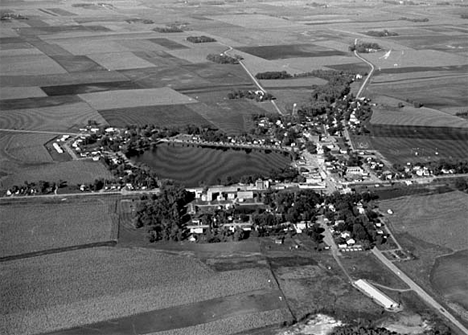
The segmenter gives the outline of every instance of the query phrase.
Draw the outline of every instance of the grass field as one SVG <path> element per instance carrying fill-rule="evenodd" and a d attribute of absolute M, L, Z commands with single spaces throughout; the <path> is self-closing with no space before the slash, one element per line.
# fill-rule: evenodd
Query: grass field
<path fill-rule="evenodd" d="M 138 162 L 141 162 L 153 168 L 157 175 L 163 178 L 167 178 L 176 180 L 188 187 L 198 186 L 200 182 L 204 181 L 207 185 L 220 184 L 220 180 L 228 176 L 237 177 L 259 173 L 268 173 L 271 169 L 287 167 L 290 162 L 290 158 L 280 153 L 273 152 L 268 154 L 263 153 L 259 151 L 254 151 L 247 153 L 242 150 L 238 151 L 206 148 L 165 145 L 160 145 L 153 151 L 147 151 L 141 156 L 134 159 Z"/>
<path fill-rule="evenodd" d="M 21 164 L 39 164 L 52 162 L 52 158 L 44 146 L 44 144 L 56 136 L 55 135 L 45 134 L 21 134 L 9 133 L 3 132 L 4 146 L 2 146 L 1 154 L 0 155 L 6 159 Z"/>
<path fill-rule="evenodd" d="M 434 288 L 444 296 L 444 298 L 455 304 L 459 305 L 465 310 L 464 314 L 468 316 L 468 283 L 466 279 L 468 276 L 468 250 L 463 250 L 448 256 L 439 257 L 436 262 L 431 275 L 431 281 Z"/>
<path fill-rule="evenodd" d="M 186 105 L 163 105 L 161 106 L 151 106 L 113 109 L 100 111 L 99 113 L 111 126 L 120 127 L 124 127 L 128 125 L 137 125 L 141 126 L 149 124 L 153 124 L 161 127 L 182 126 L 189 124 L 202 125 L 208 125 L 211 123 L 201 116 Z"/>
<path fill-rule="evenodd" d="M 0 280 L 3 287 L 9 287 L 8 291 L 2 291 L 1 324 L 9 331 L 4 334 L 29 334 L 66 328 L 144 312 L 199 302 L 216 298 L 232 296 L 253 291 L 274 289 L 269 272 L 264 269 L 250 269 L 215 273 L 196 259 L 163 254 L 153 250 L 135 248 L 131 249 L 111 248 L 104 247 L 85 250 L 80 250 L 4 263 Z M 228 309 L 220 309 L 244 314 L 242 304 L 238 305 L 229 304 Z M 262 324 L 262 318 L 253 324 Z M 262 311 L 254 308 L 251 312 Z M 272 322 L 271 317 L 267 321 Z"/>
<path fill-rule="evenodd" d="M 105 202 L 94 199 L 76 201 L 71 199 L 61 202 L 55 200 L 45 201 L 41 203 L 14 203 L 0 205 L 0 211 L 2 219 L 0 226 L 0 257 L 9 256 L 52 249 L 104 241 L 108 241 L 112 239 L 111 233 L 113 224 L 109 207 Z"/>
<path fill-rule="evenodd" d="M 380 209 L 385 212 L 390 208 L 394 211 L 394 215 L 389 218 L 392 224 L 392 228 L 398 234 L 408 233 L 426 242 L 455 250 L 459 250 L 467 248 L 468 244 L 468 234 L 466 234 L 468 227 L 466 216 L 468 209 L 468 195 L 462 192 L 456 191 L 437 195 L 405 197 L 382 201 L 379 205 Z"/>
<path fill-rule="evenodd" d="M 347 55 L 344 52 L 331 49 L 320 46 L 308 44 L 301 45 L 300 43 L 295 45 L 274 45 L 270 46 L 250 47 L 246 47 L 236 48 L 239 50 L 267 60 L 284 59 L 290 58 L 307 57 L 319 57 L 340 56 Z"/>

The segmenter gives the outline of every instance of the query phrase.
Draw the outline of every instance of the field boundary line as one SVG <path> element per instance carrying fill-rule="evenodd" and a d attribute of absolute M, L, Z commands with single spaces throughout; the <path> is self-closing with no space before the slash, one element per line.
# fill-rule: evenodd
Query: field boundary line
<path fill-rule="evenodd" d="M 49 249 L 41 251 L 27 253 L 15 255 L 0 257 L 0 263 L 5 262 L 16 260 L 24 259 L 47 255 L 54 254 L 71 251 L 86 249 L 98 247 L 115 247 L 118 242 L 114 240 L 109 241 L 97 242 L 85 244 L 66 247 L 57 248 Z"/>
<path fill-rule="evenodd" d="M 58 135 L 73 135 L 71 136 L 79 135 L 83 135 L 80 133 L 67 132 L 57 131 L 42 131 L 30 130 L 14 129 L 10 129 L 0 128 L 0 132 L 4 132 L 21 133 L 43 134 Z"/>

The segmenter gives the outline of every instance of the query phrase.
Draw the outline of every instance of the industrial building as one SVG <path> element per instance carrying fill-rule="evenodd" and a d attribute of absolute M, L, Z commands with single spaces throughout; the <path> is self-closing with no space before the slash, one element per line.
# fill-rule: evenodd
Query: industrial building
<path fill-rule="evenodd" d="M 365 280 L 359 279 L 352 284 L 365 294 L 372 298 L 376 302 L 381 305 L 388 310 L 400 310 L 400 305 L 387 296 Z"/>

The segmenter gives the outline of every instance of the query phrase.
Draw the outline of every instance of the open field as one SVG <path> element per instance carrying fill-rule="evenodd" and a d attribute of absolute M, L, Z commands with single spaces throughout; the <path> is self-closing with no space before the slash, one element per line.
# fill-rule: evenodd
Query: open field
<path fill-rule="evenodd" d="M 0 152 L 0 156 L 8 160 L 19 163 L 28 164 L 39 164 L 52 162 L 52 158 L 44 146 L 44 144 L 56 136 L 55 135 L 45 134 L 19 134 L 2 132 L 1 134 L 4 141 L 5 141 Z"/>
<path fill-rule="evenodd" d="M 267 173 L 272 169 L 284 168 L 290 164 L 290 158 L 281 153 L 273 152 L 268 154 L 255 150 L 249 153 L 242 150 L 203 148 L 190 146 L 170 145 L 160 145 L 155 150 L 146 152 L 142 155 L 135 158 L 136 162 L 144 163 L 149 166 L 162 178 L 174 179 L 189 187 L 193 187 L 198 186 L 200 182 L 205 182 L 207 185 L 220 184 L 221 180 L 229 176 L 236 178 L 246 175 L 252 175 L 258 173 Z"/>
<path fill-rule="evenodd" d="M 449 301 L 460 306 L 465 310 L 464 314 L 466 319 L 468 316 L 468 283 L 466 279 L 468 275 L 468 250 L 465 249 L 448 256 L 439 257 L 436 261 L 431 276 L 431 280 L 433 287 Z"/>
<path fill-rule="evenodd" d="M 295 45 L 274 45 L 270 46 L 250 47 L 243 47 L 236 49 L 267 60 L 284 59 L 290 58 L 307 57 L 318 57 L 341 56 L 345 55 L 346 53 L 339 51 L 315 45 L 306 44 L 306 45 L 297 44 Z"/>
<path fill-rule="evenodd" d="M 215 273 L 195 259 L 164 254 L 148 249 L 121 249 L 104 247 L 85 250 L 80 250 L 4 263 L 1 279 L 2 287 L 9 287 L 8 291 L 2 291 L 2 309 L 1 318 L 7 334 L 28 334 L 50 331 L 82 325 L 144 312 L 199 302 L 216 298 L 232 296 L 253 291 L 273 289 L 269 272 L 261 269 L 250 269 Z M 243 307 L 230 304 L 226 310 L 241 311 Z M 261 311 L 254 308 L 252 312 Z"/>
<path fill-rule="evenodd" d="M 108 241 L 114 238 L 111 234 L 113 227 L 109 205 L 102 201 L 90 200 L 83 200 L 77 201 L 71 199 L 61 202 L 55 200 L 45 201 L 41 203 L 20 203 L 0 204 L 0 211 L 2 219 L 0 226 L 0 257 L 17 255 L 45 250 L 98 242 Z"/>
<path fill-rule="evenodd" d="M 466 214 L 468 211 L 468 195 L 462 192 L 456 191 L 442 194 L 426 196 L 415 196 L 392 199 L 380 202 L 379 206 L 381 210 L 385 212 L 390 208 L 394 211 L 394 215 L 389 218 L 391 222 L 392 229 L 399 234 L 408 233 L 426 242 L 455 250 L 461 250 L 467 248 L 468 244 L 468 223 L 466 219 Z"/>
<path fill-rule="evenodd" d="M 77 160 L 77 161 L 43 164 L 30 166 L 26 166 L 14 172 L 3 180 L 2 184 L 2 188 L 8 188 L 14 185 L 22 185 L 26 179 L 29 182 L 37 182 L 41 180 L 55 182 L 62 180 L 67 181 L 69 185 L 76 185 L 84 183 L 92 183 L 96 179 L 111 179 L 112 175 L 105 167 L 102 163 L 89 160 Z"/>

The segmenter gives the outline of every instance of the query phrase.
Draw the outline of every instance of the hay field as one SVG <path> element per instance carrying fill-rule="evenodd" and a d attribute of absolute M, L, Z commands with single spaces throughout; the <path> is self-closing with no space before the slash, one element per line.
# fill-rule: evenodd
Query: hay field
<path fill-rule="evenodd" d="M 52 162 L 53 160 L 44 145 L 46 143 L 57 136 L 53 134 L 35 134 L 11 133 L 3 132 L 6 141 L 1 150 L 1 155 L 7 159 L 22 164 L 39 164 Z"/>
<path fill-rule="evenodd" d="M 30 334 L 51 331 L 135 314 L 148 311 L 193 303 L 215 298 L 235 295 L 262 289 L 274 289 L 269 271 L 265 269 L 247 269 L 215 273 L 196 259 L 165 254 L 153 250 L 136 248 L 128 249 L 105 247 L 73 251 L 43 256 L 4 263 L 0 279 L 1 286 L 9 289 L 2 292 L 1 323 L 9 331 L 5 334 Z"/>
<path fill-rule="evenodd" d="M 468 311 L 468 282 L 466 279 L 468 276 L 468 250 L 463 250 L 448 256 L 438 257 L 431 274 L 431 282 L 434 288 L 444 296 L 444 298 L 462 307 L 465 311 Z"/>
<path fill-rule="evenodd" d="M 0 225 L 0 257 L 3 257 L 52 249 L 111 240 L 112 224 L 111 214 L 107 204 L 100 200 L 78 200 L 68 199 L 67 201 L 57 203 L 58 200 L 46 201 L 39 203 L 14 203 L 0 205 L 0 214 L 2 218 Z"/>
<path fill-rule="evenodd" d="M 301 25 L 299 25 L 287 20 L 280 18 L 272 17 L 267 15 L 257 14 L 235 14 L 231 15 L 211 15 L 210 18 L 219 21 L 224 22 L 231 25 L 238 26 L 254 30 L 257 29 L 276 29 L 297 27 Z"/>
<path fill-rule="evenodd" d="M 327 81 L 323 79 L 315 77 L 309 77 L 305 78 L 288 79 L 268 80 L 261 80 L 261 85 L 265 88 L 273 88 L 277 89 L 282 88 L 290 88 L 299 87 L 297 88 L 306 87 L 310 88 L 314 85 L 323 85 L 327 83 Z"/>
<path fill-rule="evenodd" d="M 423 241 L 454 250 L 459 250 L 466 249 L 468 245 L 468 222 L 466 219 L 466 213 L 468 213 L 468 195 L 462 192 L 456 191 L 447 193 L 433 195 L 404 197 L 381 201 L 379 205 L 380 209 L 385 212 L 389 209 L 394 210 L 394 215 L 388 218 L 391 222 L 391 227 L 397 234 L 408 233 Z"/>
<path fill-rule="evenodd" d="M 183 59 L 192 63 L 203 63 L 210 62 L 206 58 L 207 55 L 212 54 L 219 54 L 228 49 L 224 46 L 218 45 L 209 45 L 202 48 L 194 48 L 188 49 L 189 48 L 178 49 L 172 49 L 167 51 L 167 53 L 172 55 L 178 58 Z M 207 44 L 205 43 L 199 43 L 202 44 Z"/>
<path fill-rule="evenodd" d="M 87 104 L 83 102 L 81 102 L 58 106 L 54 106 L 39 108 L 32 108 L 12 110 L 6 110 L 0 111 L 0 123 L 4 129 L 24 129 L 38 131 L 69 131 L 73 129 L 77 129 L 88 123 L 88 120 L 95 120 L 102 125 L 108 124 L 99 114 Z"/>
<path fill-rule="evenodd" d="M 60 180 L 68 181 L 68 185 L 76 185 L 84 183 L 92 183 L 96 179 L 112 179 L 113 176 L 102 163 L 88 160 L 77 160 L 73 161 L 35 165 L 27 165 L 15 171 L 10 172 L 13 173 L 4 179 L 2 184 L 2 188 L 8 188 L 14 185 L 22 185 L 26 179 L 29 182 L 37 182 L 41 180 L 58 182 Z"/>
<path fill-rule="evenodd" d="M 163 87 L 163 88 L 111 91 L 82 94 L 78 95 L 92 107 L 97 110 L 104 110 L 118 108 L 123 108 L 145 106 L 149 106 L 186 104 L 195 103 L 196 100 L 187 96 L 183 95 L 168 87 Z"/>

